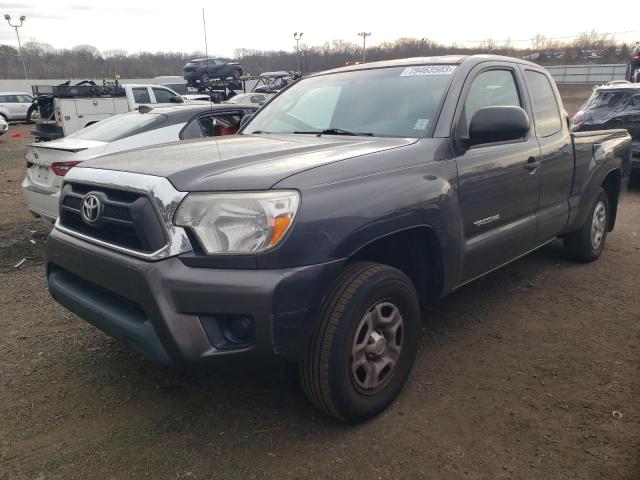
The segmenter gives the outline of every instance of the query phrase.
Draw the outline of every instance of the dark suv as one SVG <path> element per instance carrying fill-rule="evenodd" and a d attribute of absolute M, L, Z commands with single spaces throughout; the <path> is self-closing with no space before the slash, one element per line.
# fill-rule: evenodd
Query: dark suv
<path fill-rule="evenodd" d="M 212 79 L 224 79 L 231 77 L 236 80 L 240 78 L 243 74 L 243 69 L 238 62 L 231 62 L 220 59 L 205 58 L 203 59 L 193 59 L 184 66 L 184 79 L 190 84 L 195 85 L 199 83 L 206 84 Z"/>

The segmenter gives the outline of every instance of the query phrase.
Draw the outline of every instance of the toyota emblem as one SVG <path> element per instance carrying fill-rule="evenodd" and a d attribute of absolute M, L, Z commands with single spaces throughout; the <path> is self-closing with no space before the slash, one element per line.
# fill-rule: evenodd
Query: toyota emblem
<path fill-rule="evenodd" d="M 97 222 L 100 216 L 101 212 L 101 203 L 99 198 L 94 194 L 89 194 L 84 197 L 81 211 L 83 220 L 88 224 L 93 224 Z"/>

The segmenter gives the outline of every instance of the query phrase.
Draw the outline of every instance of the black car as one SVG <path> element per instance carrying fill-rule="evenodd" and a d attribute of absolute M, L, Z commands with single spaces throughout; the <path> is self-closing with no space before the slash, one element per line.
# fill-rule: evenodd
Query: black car
<path fill-rule="evenodd" d="M 571 130 L 575 132 L 609 129 L 626 129 L 632 137 L 632 169 L 634 174 L 640 174 L 640 86 L 636 84 L 614 84 L 596 87 L 590 97 L 571 120 Z"/>
<path fill-rule="evenodd" d="M 628 63 L 625 75 L 625 79 L 630 82 L 636 83 L 640 82 L 640 46 L 636 46 L 633 51 L 632 56 Z"/>
<path fill-rule="evenodd" d="M 232 62 L 220 59 L 206 58 L 202 59 L 193 59 L 184 66 L 184 77 L 188 84 L 196 85 L 199 83 L 204 84 L 208 83 L 211 79 L 224 79 L 231 77 L 236 80 L 240 78 L 243 74 L 243 69 L 240 64 L 236 62 Z"/>

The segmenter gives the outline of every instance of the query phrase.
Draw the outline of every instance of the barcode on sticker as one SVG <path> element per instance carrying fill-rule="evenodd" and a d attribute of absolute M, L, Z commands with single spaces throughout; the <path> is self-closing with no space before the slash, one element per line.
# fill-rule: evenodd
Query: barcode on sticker
<path fill-rule="evenodd" d="M 424 66 L 420 66 L 408 67 L 404 69 L 400 76 L 415 76 L 438 75 L 448 75 L 452 74 L 455 70 L 457 66 L 455 65 L 428 65 Z"/>

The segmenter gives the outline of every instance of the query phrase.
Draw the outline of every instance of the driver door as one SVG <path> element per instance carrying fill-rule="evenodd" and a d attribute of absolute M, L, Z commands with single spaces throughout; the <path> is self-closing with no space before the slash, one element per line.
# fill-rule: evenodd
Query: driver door
<path fill-rule="evenodd" d="M 537 226 L 536 214 L 540 187 L 540 178 L 535 167 L 540 158 L 540 149 L 535 135 L 531 132 L 523 139 L 511 141 L 475 145 L 469 148 L 465 147 L 465 141 L 468 137 L 468 126 L 475 112 L 482 107 L 497 106 L 520 106 L 532 117 L 519 71 L 511 65 L 497 62 L 490 66 L 483 64 L 471 72 L 463 89 L 462 97 L 464 101 L 456 114 L 457 122 L 454 128 L 459 184 L 459 199 L 462 216 L 463 256 L 463 282 L 473 279 L 533 249 L 535 245 Z"/>

